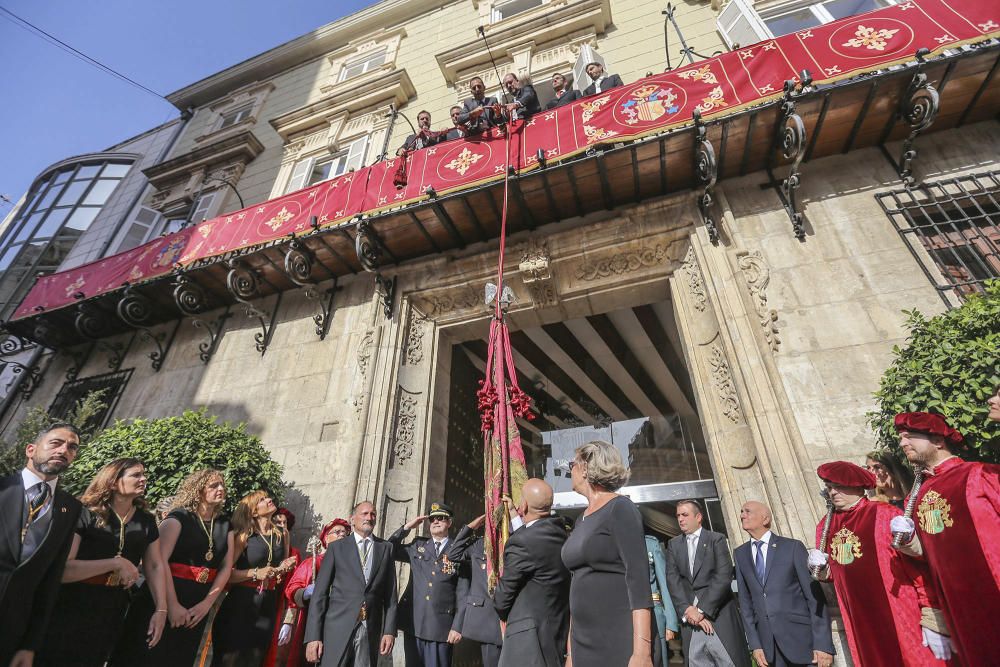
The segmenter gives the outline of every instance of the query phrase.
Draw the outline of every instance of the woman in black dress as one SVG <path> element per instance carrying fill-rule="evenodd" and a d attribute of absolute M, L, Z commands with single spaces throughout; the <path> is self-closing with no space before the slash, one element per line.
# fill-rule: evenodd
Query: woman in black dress
<path fill-rule="evenodd" d="M 230 589 L 215 618 L 212 629 L 213 645 L 213 665 L 219 667 L 260 667 L 272 639 L 276 618 L 278 595 L 276 588 L 280 581 L 294 569 L 295 559 L 289 557 L 289 546 L 285 532 L 277 527 L 272 520 L 277 508 L 271 497 L 265 491 L 256 491 L 241 499 L 233 515 L 235 562 L 230 581 Z"/>
<path fill-rule="evenodd" d="M 158 608 L 166 607 L 165 577 L 166 567 L 159 550 L 158 533 L 154 517 L 145 510 L 146 477 L 143 462 L 132 458 L 124 458 L 109 463 L 100 470 L 81 497 L 83 507 L 63 575 L 62 584 L 43 647 L 35 659 L 35 666 L 68 667 L 102 667 L 109 658 L 121 633 L 129 603 L 129 589 L 138 579 L 140 562 Z M 166 613 L 159 613 L 148 620 L 147 636 L 152 644 L 159 642 L 166 620 Z"/>
<path fill-rule="evenodd" d="M 175 497 L 174 508 L 159 526 L 161 552 L 169 567 L 170 576 L 166 577 L 166 607 L 154 606 L 148 587 L 144 584 L 128 614 L 125 631 L 111 663 L 123 667 L 188 667 L 194 663 L 206 624 L 206 616 L 228 581 L 232 567 L 233 537 L 228 520 L 221 515 L 226 496 L 225 481 L 217 470 L 202 470 L 191 474 L 182 482 Z M 145 627 L 153 614 L 168 614 L 169 625 L 158 644 L 150 646 L 145 634 Z"/>
<path fill-rule="evenodd" d="M 571 467 L 573 490 L 587 497 L 588 505 L 562 549 L 563 562 L 572 573 L 570 596 L 571 629 L 566 667 L 652 667 L 652 642 L 655 636 L 651 611 L 653 605 L 641 515 L 633 502 L 614 492 L 628 481 L 629 473 L 617 449 L 608 442 L 594 441 L 577 448 Z"/>

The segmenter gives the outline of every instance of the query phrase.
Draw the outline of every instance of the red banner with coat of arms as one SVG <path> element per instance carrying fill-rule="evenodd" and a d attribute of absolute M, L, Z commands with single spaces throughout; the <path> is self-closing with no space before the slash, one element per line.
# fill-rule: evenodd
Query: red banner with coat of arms
<path fill-rule="evenodd" d="M 690 124 L 695 109 L 707 120 L 781 97 L 785 80 L 797 81 L 801 70 L 808 70 L 816 84 L 828 83 L 912 60 L 917 49 L 926 48 L 933 53 L 1000 36 L 1000 4 L 994 0 L 913 0 L 769 40 L 611 90 L 552 111 L 545 111 L 511 127 L 512 165 L 520 173 L 537 167 L 539 150 L 550 164 L 603 144 L 626 141 Z M 405 187 L 396 187 L 397 157 L 261 204 L 215 218 L 121 254 L 41 278 L 15 312 L 14 320 L 69 305 L 81 297 L 90 297 L 157 278 L 198 261 L 310 231 L 310 217 L 316 216 L 321 227 L 336 226 L 359 214 L 371 214 L 426 199 L 428 187 L 441 194 L 501 179 L 507 166 L 505 139 L 497 130 L 480 138 L 442 143 L 413 153 L 407 158 Z"/>

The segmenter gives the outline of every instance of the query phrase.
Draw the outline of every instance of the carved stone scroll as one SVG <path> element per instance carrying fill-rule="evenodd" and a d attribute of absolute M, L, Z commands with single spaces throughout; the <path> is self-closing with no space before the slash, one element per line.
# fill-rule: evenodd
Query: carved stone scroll
<path fill-rule="evenodd" d="M 596 262 L 586 262 L 577 267 L 575 273 L 577 278 L 584 281 L 591 281 L 615 275 L 620 275 L 655 266 L 663 262 L 667 255 L 667 247 L 658 243 L 655 247 L 644 247 L 637 250 L 617 253 Z"/>
<path fill-rule="evenodd" d="M 775 309 L 767 307 L 766 289 L 770 280 L 770 271 L 760 251 L 742 251 L 737 254 L 737 264 L 743 273 L 766 341 L 770 350 L 776 352 L 781 343 L 777 323 L 778 316 Z"/>

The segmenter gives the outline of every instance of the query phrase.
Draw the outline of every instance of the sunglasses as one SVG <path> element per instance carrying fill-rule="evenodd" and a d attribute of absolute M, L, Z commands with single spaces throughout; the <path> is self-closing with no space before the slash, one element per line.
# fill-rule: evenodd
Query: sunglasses
<path fill-rule="evenodd" d="M 449 521 L 451 517 L 441 516 L 434 516 L 429 518 L 429 522 L 431 523 L 438 522 L 442 522 Z"/>

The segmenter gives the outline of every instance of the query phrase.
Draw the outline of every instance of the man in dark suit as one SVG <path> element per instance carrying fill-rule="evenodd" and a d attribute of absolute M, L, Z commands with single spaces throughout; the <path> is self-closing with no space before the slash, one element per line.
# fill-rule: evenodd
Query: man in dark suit
<path fill-rule="evenodd" d="M 460 121 L 460 117 L 463 111 L 463 107 L 457 105 L 452 107 L 449 112 L 453 125 L 448 131 L 444 138 L 447 141 L 464 138 L 467 136 L 466 126 Z"/>
<path fill-rule="evenodd" d="M 824 596 L 809 574 L 806 547 L 802 542 L 776 535 L 771 530 L 771 514 L 769 508 L 760 502 L 750 501 L 741 506 L 741 526 L 750 536 L 752 540 L 735 548 L 734 555 L 740 608 L 750 648 L 759 667 L 792 667 L 816 664 L 820 667 L 828 667 L 832 664 L 834 649 Z"/>
<path fill-rule="evenodd" d="M 749 667 L 749 654 L 739 613 L 732 594 L 733 568 L 725 536 L 702 528 L 703 512 L 699 503 L 693 499 L 677 503 L 676 514 L 682 534 L 669 540 L 667 555 L 667 577 L 670 595 L 681 622 L 681 630 L 686 664 L 690 667 L 716 666 L 721 667 Z"/>
<path fill-rule="evenodd" d="M 80 502 L 58 487 L 58 476 L 75 460 L 79 446 L 79 431 L 70 424 L 56 423 L 44 430 L 25 448 L 26 466 L 19 472 L 0 480 L 0 666 L 30 667 L 46 635 L 47 626 L 58 594 L 62 575 L 81 507 Z"/>
<path fill-rule="evenodd" d="M 471 577 L 469 588 L 464 598 L 459 597 L 457 601 L 458 607 L 455 624 L 461 639 L 469 640 L 480 644 L 481 656 L 484 667 L 498 667 L 502 642 L 499 618 L 494 607 L 488 588 L 484 542 L 482 537 L 477 537 L 475 531 L 482 526 L 486 515 L 482 515 L 462 528 L 450 544 L 448 550 L 448 558 L 454 563 L 460 563 L 469 568 Z"/>
<path fill-rule="evenodd" d="M 569 625 L 569 591 L 571 575 L 562 562 L 561 552 L 568 535 L 562 518 L 550 516 L 554 490 L 541 479 L 529 479 L 522 488 L 522 513 L 523 526 L 510 536 L 504 548 L 504 562 L 503 573 L 494 592 L 494 604 L 500 619 L 506 623 L 500 661 L 500 667 L 559 667 L 563 665 Z"/>
<path fill-rule="evenodd" d="M 552 78 L 552 85 L 554 92 L 554 96 L 546 105 L 546 110 L 550 110 L 556 108 L 566 105 L 580 98 L 580 92 L 574 89 L 568 89 L 565 76 L 559 73 L 555 73 Z"/>
<path fill-rule="evenodd" d="M 498 103 L 496 98 L 485 95 L 485 85 L 481 77 L 473 77 L 470 81 L 470 90 L 473 96 L 463 101 L 463 108 L 459 116 L 459 120 L 465 128 L 468 134 L 473 135 L 480 134 L 497 123 L 492 107 Z"/>
<path fill-rule="evenodd" d="M 425 110 L 421 110 L 417 116 L 417 129 L 416 133 L 408 135 L 403 144 L 396 152 L 397 156 L 401 156 L 405 152 L 410 152 L 436 144 L 442 139 L 443 135 L 431 130 L 431 114 Z"/>
<path fill-rule="evenodd" d="M 586 97 L 601 93 L 616 87 L 621 87 L 623 83 L 619 75 L 615 74 L 606 74 L 603 64 L 596 62 L 592 62 L 586 66 L 586 71 L 592 82 L 584 91 L 583 96 Z"/>
<path fill-rule="evenodd" d="M 307 661 L 320 663 L 322 667 L 375 667 L 379 656 L 391 654 L 396 634 L 396 612 L 397 606 L 396 577 L 391 544 L 372 535 L 376 518 L 374 504 L 364 500 L 354 508 L 351 515 L 352 535 L 329 544 L 316 579 L 304 637 Z"/>
<path fill-rule="evenodd" d="M 508 73 L 504 78 L 504 86 L 513 100 L 505 105 L 512 118 L 525 120 L 541 110 L 535 90 L 532 85 L 522 83 L 514 73 Z"/>
<path fill-rule="evenodd" d="M 468 571 L 448 559 L 447 552 L 452 516 L 450 506 L 436 502 L 431 504 L 427 515 L 415 517 L 387 538 L 393 546 L 395 561 L 410 564 L 410 580 L 400 600 L 400 626 L 404 633 L 404 645 L 407 667 L 448 667 L 451 663 L 453 645 L 461 639 L 457 617 L 457 600 L 466 596 L 469 582 Z M 424 521 L 428 521 L 430 537 L 417 537 L 407 544 L 402 543 L 406 535 Z"/>

